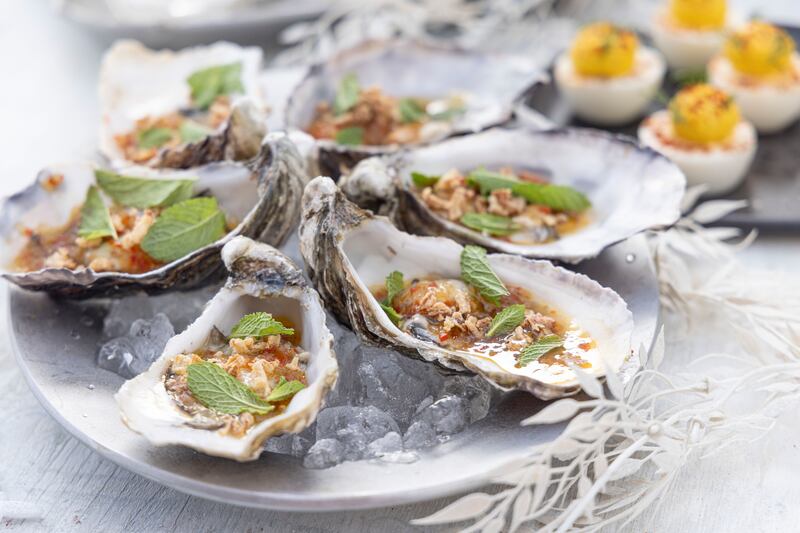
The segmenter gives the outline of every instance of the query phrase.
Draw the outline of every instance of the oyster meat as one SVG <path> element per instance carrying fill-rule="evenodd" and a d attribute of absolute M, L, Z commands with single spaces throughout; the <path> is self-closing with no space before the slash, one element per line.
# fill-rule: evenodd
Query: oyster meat
<path fill-rule="evenodd" d="M 0 254 L 4 277 L 23 288 L 44 291 L 67 297 L 84 297 L 100 295 L 121 295 L 134 290 L 153 292 L 171 289 L 186 289 L 197 286 L 222 272 L 219 252 L 224 244 L 239 235 L 252 237 L 280 247 L 299 218 L 302 191 L 306 181 L 306 168 L 292 142 L 281 134 L 270 134 L 266 139 L 258 155 L 247 162 L 221 161 L 186 170 L 166 170 L 143 167 L 130 167 L 119 171 L 119 175 L 155 179 L 180 180 L 193 179 L 191 196 L 212 196 L 226 219 L 227 227 L 220 230 L 221 237 L 178 258 L 158 262 L 139 251 L 139 246 L 128 247 L 132 252 L 121 256 L 117 251 L 127 236 L 120 234 L 120 243 L 85 239 L 93 242 L 82 243 L 73 232 L 80 216 L 78 209 L 84 202 L 96 179 L 94 165 L 79 163 L 52 167 L 42 171 L 34 184 L 7 199 L 0 210 L 0 238 L 3 244 Z M 71 248 L 100 244 L 97 251 L 113 253 L 115 261 L 92 262 L 92 255 L 78 251 L 87 261 L 81 264 L 71 256 L 58 261 L 47 261 L 51 253 L 59 253 L 69 256 Z M 134 262 L 130 255 L 134 252 L 141 256 Z M 131 234 L 138 231 L 134 223 Z"/>
<path fill-rule="evenodd" d="M 342 168 L 351 168 L 358 161 L 368 156 L 396 152 L 402 147 L 429 144 L 455 134 L 478 131 L 510 120 L 515 100 L 534 84 L 546 78 L 528 59 L 516 56 L 483 54 L 401 40 L 367 42 L 312 67 L 290 96 L 285 111 L 285 128 L 311 132 L 317 138 L 320 173 L 338 178 Z M 360 130 L 362 135 L 354 135 L 354 130 Z"/>
<path fill-rule="evenodd" d="M 236 237 L 224 246 L 222 257 L 229 274 L 226 284 L 207 305 L 201 316 L 184 331 L 170 340 L 159 359 L 145 372 L 123 384 L 115 396 L 126 425 L 156 445 L 183 445 L 211 455 L 243 461 L 256 460 L 260 454 L 265 440 L 274 435 L 300 432 L 313 422 L 337 376 L 338 368 L 333 348 L 333 338 L 326 326 L 326 316 L 318 295 L 307 284 L 300 269 L 276 249 L 243 237 Z M 208 365 L 225 379 L 238 381 L 234 386 L 247 391 L 248 406 L 238 413 L 225 404 L 214 404 L 202 387 L 209 384 L 192 377 L 192 372 L 207 371 Z M 277 321 L 283 329 L 291 324 L 291 329 L 258 338 L 250 336 L 259 329 L 250 329 L 244 334 L 238 333 L 242 317 L 259 315 Z M 286 382 L 296 386 L 284 394 L 279 394 Z"/>
<path fill-rule="evenodd" d="M 139 164 L 176 168 L 184 168 L 201 164 L 198 160 L 204 153 L 224 151 L 227 159 L 240 160 L 254 156 L 265 133 L 265 105 L 259 79 L 263 52 L 257 47 L 243 47 L 225 42 L 173 52 L 168 50 L 154 51 L 135 41 L 117 41 L 103 58 L 100 76 L 100 93 L 102 116 L 100 135 L 100 150 L 116 166 Z"/>
<path fill-rule="evenodd" d="M 391 217 L 400 228 L 421 235 L 444 235 L 465 244 L 476 244 L 492 250 L 530 257 L 557 260 L 573 263 L 596 256 L 605 248 L 645 230 L 665 228 L 678 220 L 686 179 L 678 168 L 658 153 L 624 138 L 592 130 L 569 129 L 541 131 L 496 128 L 391 156 L 364 161 L 340 180 L 340 186 L 351 199 L 361 206 Z"/>
<path fill-rule="evenodd" d="M 305 190 L 300 235 L 301 250 L 309 275 L 329 309 L 367 343 L 394 348 L 407 355 L 431 361 L 451 369 L 477 373 L 501 389 L 523 389 L 545 400 L 576 393 L 580 387 L 572 365 L 599 376 L 618 370 L 631 353 L 632 316 L 621 296 L 587 277 L 543 261 L 502 254 L 485 255 L 484 249 L 473 246 L 465 248 L 446 238 L 414 236 L 398 230 L 388 219 L 361 209 L 351 203 L 329 178 L 314 179 Z M 474 253 L 507 290 L 496 298 L 476 289 L 480 284 L 470 274 L 474 265 Z M 498 315 L 519 314 L 516 320 L 501 320 Z M 521 358 L 530 345 L 529 360 Z M 465 263 L 465 256 L 471 257 L 469 270 Z M 548 343 L 554 346 L 536 355 Z"/>

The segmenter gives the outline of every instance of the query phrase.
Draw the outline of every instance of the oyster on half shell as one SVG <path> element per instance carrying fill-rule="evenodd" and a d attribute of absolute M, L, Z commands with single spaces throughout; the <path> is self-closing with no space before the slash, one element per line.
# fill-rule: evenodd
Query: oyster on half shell
<path fill-rule="evenodd" d="M 195 194 L 209 194 L 216 198 L 223 213 L 238 224 L 220 239 L 171 262 L 144 273 L 98 272 L 88 268 L 73 269 L 49 267 L 27 272 L 12 270 L 11 265 L 26 243 L 30 232 L 43 228 L 59 228 L 69 221 L 74 209 L 83 203 L 87 190 L 95 181 L 94 166 L 88 162 L 53 166 L 40 172 L 35 183 L 5 200 L 0 208 L 0 260 L 2 276 L 26 290 L 39 290 L 66 297 L 117 296 L 136 290 L 144 290 L 152 293 L 172 289 L 189 289 L 223 273 L 219 253 L 225 243 L 239 235 L 255 238 L 279 247 L 295 226 L 300 215 L 300 202 L 307 175 L 305 165 L 292 142 L 283 134 L 269 134 L 257 156 L 246 162 L 217 161 L 186 170 L 167 170 L 138 167 L 123 168 L 119 173 L 139 177 L 173 179 L 191 177 L 197 178 L 194 187 Z M 59 176 L 61 183 L 54 188 L 47 185 L 52 176 Z"/>
<path fill-rule="evenodd" d="M 465 244 L 476 244 L 492 250 L 535 258 L 552 259 L 572 263 L 597 256 L 605 248 L 645 230 L 665 228 L 678 220 L 686 180 L 680 170 L 663 156 L 626 138 L 592 130 L 571 129 L 542 131 L 496 128 L 483 132 L 451 139 L 435 145 L 360 163 L 351 174 L 341 177 L 340 186 L 350 199 L 363 207 L 388 216 L 400 227 L 414 234 L 447 236 Z M 592 202 L 584 226 L 563 235 L 541 231 L 541 242 L 515 242 L 515 236 L 497 238 L 449 219 L 429 207 L 412 180 L 412 171 L 437 176 L 456 168 L 464 174 L 481 167 L 492 170 L 504 168 L 538 174 L 555 184 L 569 186 L 584 194 Z M 536 230 L 552 230 L 543 226 L 526 229 L 526 236 L 538 239 Z"/>
<path fill-rule="evenodd" d="M 307 285 L 302 273 L 286 256 L 270 246 L 238 236 L 226 244 L 222 251 L 222 258 L 229 274 L 226 284 L 208 304 L 201 315 L 184 331 L 171 339 L 160 356 L 147 371 L 123 384 L 115 396 L 125 424 L 157 446 L 178 444 L 189 447 L 208 454 L 243 461 L 255 460 L 260 455 L 264 441 L 272 436 L 300 432 L 313 422 L 328 392 L 336 381 L 338 371 L 332 336 L 326 326 L 326 315 L 317 293 Z M 299 335 L 298 347 L 308 355 L 305 364 L 306 386 L 294 396 L 283 411 L 257 422 L 240 437 L 220 431 L 221 415 L 210 409 L 191 412 L 182 407 L 168 391 L 164 382 L 176 356 L 194 352 L 206 345 L 215 332 L 227 333 L 244 314 L 264 312 L 290 320 Z"/>
<path fill-rule="evenodd" d="M 259 80 L 263 52 L 258 47 L 241 47 L 232 43 L 222 42 L 175 51 L 149 49 L 137 41 L 123 40 L 115 43 L 103 58 L 99 80 L 102 119 L 100 130 L 100 150 L 117 167 L 134 163 L 160 167 L 185 168 L 202 164 L 203 154 L 225 151 L 225 159 L 234 160 L 247 159 L 255 155 L 266 132 L 265 121 L 267 108 Z M 240 79 L 242 91 L 231 95 L 224 107 L 229 111 L 229 115 L 204 128 L 206 135 L 195 134 L 190 141 L 152 151 L 133 158 L 124 151 L 122 140 L 137 128 L 137 122 L 175 114 L 182 119 L 191 120 L 200 116 L 198 110 L 192 108 L 190 90 L 187 80 L 192 74 L 203 69 L 235 63 L 241 64 Z"/>
<path fill-rule="evenodd" d="M 404 40 L 391 41 L 371 41 L 342 52 L 325 62 L 311 67 L 305 77 L 293 91 L 287 103 L 284 119 L 286 128 L 306 131 L 312 123 L 318 103 L 333 101 L 340 81 L 346 76 L 354 74 L 362 87 L 376 87 L 390 96 L 439 100 L 454 94 L 460 95 L 464 103 L 463 112 L 447 122 L 441 122 L 442 127 L 417 143 L 400 145 L 341 145 L 332 140 L 321 139 L 317 141 L 320 174 L 338 177 L 342 168 L 350 168 L 364 157 L 395 152 L 404 147 L 434 143 L 453 135 L 478 131 L 506 122 L 511 118 L 515 101 L 534 84 L 547 78 L 531 61 L 524 57 L 498 54 L 486 54 Z"/>
<path fill-rule="evenodd" d="M 408 279 L 446 279 L 451 286 L 462 285 L 460 259 L 463 247 L 446 238 L 414 236 L 400 231 L 385 217 L 375 216 L 351 203 L 329 178 L 318 177 L 308 185 L 304 194 L 300 237 L 301 251 L 311 278 L 328 309 L 351 328 L 365 342 L 396 349 L 407 355 L 438 363 L 446 368 L 477 373 L 501 389 L 524 389 L 544 400 L 576 393 L 580 388 L 575 372 L 566 366 L 535 363 L 520 368 L 489 357 L 480 357 L 466 351 L 445 348 L 433 338 L 417 334 L 404 323 L 402 330 L 389 318 L 370 288 L 382 284 L 389 273 L 399 271 Z M 504 283 L 530 292 L 540 301 L 557 310 L 560 316 L 568 317 L 593 339 L 595 348 L 586 371 L 598 375 L 618 371 L 631 352 L 632 315 L 619 295 L 585 276 L 544 261 L 537 261 L 505 254 L 488 255 L 490 267 Z"/>

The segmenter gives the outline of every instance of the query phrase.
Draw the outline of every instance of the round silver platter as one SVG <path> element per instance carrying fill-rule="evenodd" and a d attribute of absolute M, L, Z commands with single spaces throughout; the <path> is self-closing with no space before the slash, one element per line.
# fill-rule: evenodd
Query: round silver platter
<path fill-rule="evenodd" d="M 300 460 L 289 456 L 267 453 L 255 462 L 244 464 L 210 457 L 179 447 L 156 448 L 122 424 L 113 395 L 124 379 L 95 365 L 95 355 L 101 334 L 102 314 L 94 321 L 84 319 L 92 310 L 93 302 L 56 301 L 44 294 L 26 292 L 13 288 L 9 292 L 11 342 L 24 375 L 42 405 L 67 431 L 100 454 L 123 467 L 155 481 L 187 493 L 232 504 L 272 509 L 314 511 L 363 509 L 416 502 L 459 493 L 484 485 L 501 466 L 525 456 L 532 446 L 555 439 L 564 426 L 560 424 L 525 428 L 519 423 L 546 404 L 525 393 L 507 393 L 486 417 L 444 443 L 420 454 L 419 460 L 409 465 L 376 461 L 347 462 L 325 470 L 304 469 Z M 611 247 L 599 257 L 580 265 L 575 269 L 616 290 L 627 301 L 636 322 L 634 346 L 651 347 L 658 324 L 658 288 L 644 237 L 640 236 Z"/>

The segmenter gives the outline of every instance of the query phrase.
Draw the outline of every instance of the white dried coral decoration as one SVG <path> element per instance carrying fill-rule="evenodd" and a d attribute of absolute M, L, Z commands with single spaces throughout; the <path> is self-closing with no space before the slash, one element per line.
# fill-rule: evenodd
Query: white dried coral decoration
<path fill-rule="evenodd" d="M 624 386 L 610 373 L 605 388 L 591 375 L 579 374 L 587 400 L 565 399 L 552 403 L 523 423 L 528 424 L 553 424 L 571 419 L 559 439 L 533 449 L 527 460 L 510 465 L 494 480 L 501 489 L 491 493 L 478 492 L 463 497 L 433 515 L 414 521 L 417 526 L 472 521 L 463 531 L 514 531 L 524 524 L 540 531 L 595 531 L 612 524 L 620 528 L 652 506 L 675 479 L 679 470 L 694 460 L 710 455 L 734 444 L 759 439 L 771 429 L 780 410 L 800 398 L 800 357 L 797 333 L 800 329 L 800 283 L 786 276 L 760 273 L 744 267 L 734 253 L 752 240 L 752 235 L 734 247 L 722 241 L 738 235 L 738 230 L 727 228 L 706 229 L 700 224 L 713 221 L 742 206 L 740 202 L 718 201 L 704 203 L 670 230 L 652 236 L 651 243 L 668 321 L 705 325 L 702 335 L 713 336 L 713 323 L 721 334 L 733 328 L 743 349 L 731 354 L 711 353 L 694 361 L 690 367 L 675 371 L 658 370 L 662 359 L 677 356 L 673 342 L 666 343 L 663 331 L 640 371 Z M 731 405 L 745 395 L 751 400 L 748 411 L 742 411 L 742 402 Z"/>

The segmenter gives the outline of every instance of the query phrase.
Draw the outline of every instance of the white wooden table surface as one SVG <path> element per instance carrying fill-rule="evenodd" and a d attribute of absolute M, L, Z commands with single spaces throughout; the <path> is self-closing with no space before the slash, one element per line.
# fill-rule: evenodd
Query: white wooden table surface
<path fill-rule="evenodd" d="M 138 477 L 103 459 L 65 433 L 37 404 L 4 344 L 0 346 L 0 528 L 9 531 L 343 531 L 412 531 L 407 520 L 432 513 L 448 500 L 375 511 L 319 514 L 282 513 L 243 509 L 188 496 Z M 3 126 L 0 130 L 0 197 L 27 185 L 41 165 L 89 156 L 95 143 L 98 120 L 96 78 L 103 45 L 74 26 L 58 18 L 43 0 L 3 0 L 0 4 L 0 94 Z M 788 413 L 771 436 L 754 445 L 733 448 L 686 471 L 657 511 L 646 513 L 625 530 L 659 532 L 685 531 L 752 532 L 798 531 L 800 520 L 800 482 L 800 429 L 794 413 Z M 800 235 L 796 238 L 764 238 L 744 254 L 747 261 L 767 268 L 786 269 L 800 273 Z M 800 21 L 796 0 L 770 0 L 756 3 L 764 15 Z M 0 338 L 5 338 L 6 317 L 0 315 Z"/>

